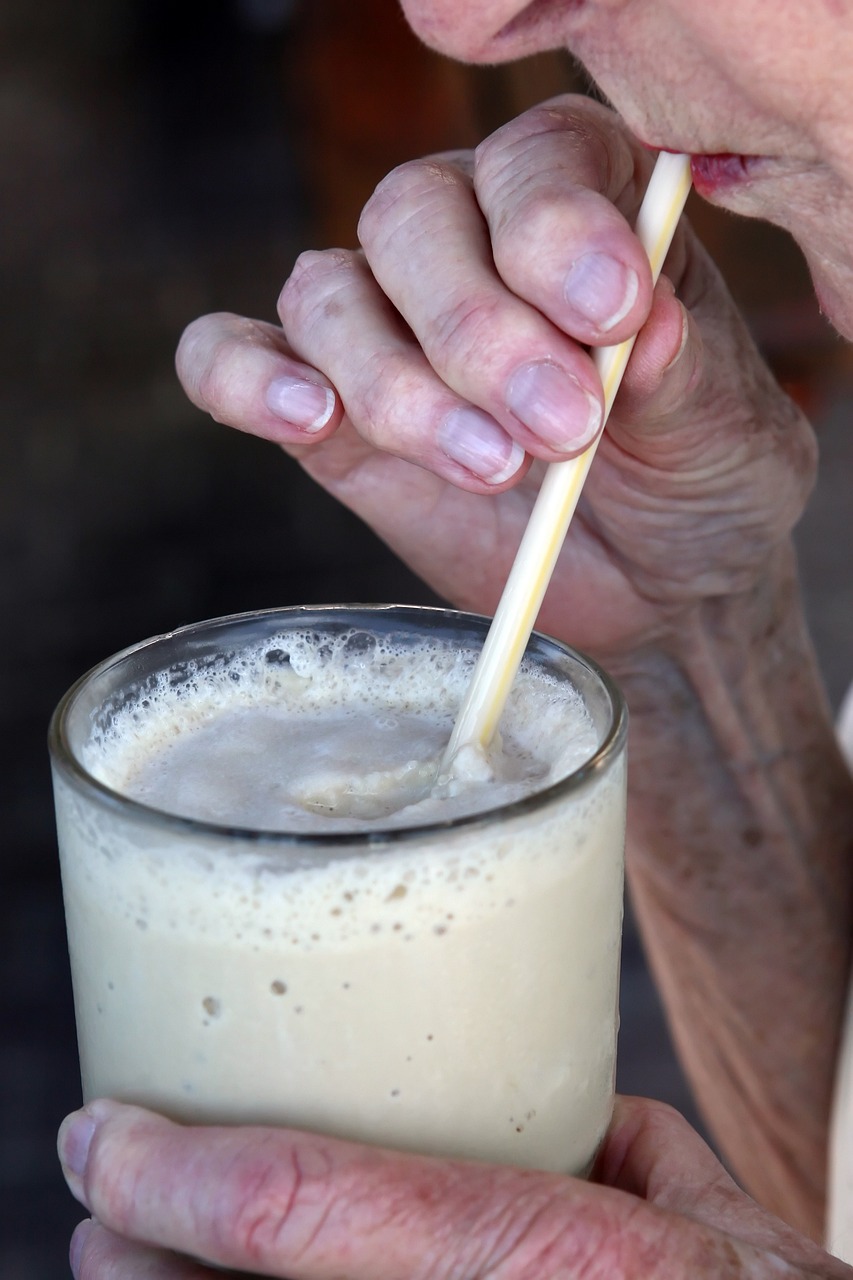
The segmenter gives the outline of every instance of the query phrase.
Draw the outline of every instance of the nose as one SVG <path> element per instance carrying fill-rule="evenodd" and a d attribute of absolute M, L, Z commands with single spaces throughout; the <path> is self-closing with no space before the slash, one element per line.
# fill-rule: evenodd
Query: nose
<path fill-rule="evenodd" d="M 401 0 L 402 8 L 411 28 L 426 45 L 449 57 L 462 62 L 477 63 L 504 61 L 516 56 L 512 49 L 498 48 L 494 38 L 501 30 L 528 6 L 523 0 Z"/>

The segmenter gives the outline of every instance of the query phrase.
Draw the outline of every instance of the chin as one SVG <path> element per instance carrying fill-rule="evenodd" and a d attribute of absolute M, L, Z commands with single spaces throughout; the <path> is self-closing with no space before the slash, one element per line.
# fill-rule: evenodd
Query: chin
<path fill-rule="evenodd" d="M 816 294 L 822 314 L 826 317 L 840 335 L 849 341 L 853 341 L 853 281 L 848 289 L 842 290 L 836 281 L 819 274 L 812 268 L 812 276 Z"/>
<path fill-rule="evenodd" d="M 818 246 L 795 234 L 794 238 L 798 240 L 810 272 L 816 295 L 821 311 L 841 336 L 849 341 L 853 341 L 853 259 L 847 262 L 847 254 L 839 255 L 837 243 L 823 244 Z"/>

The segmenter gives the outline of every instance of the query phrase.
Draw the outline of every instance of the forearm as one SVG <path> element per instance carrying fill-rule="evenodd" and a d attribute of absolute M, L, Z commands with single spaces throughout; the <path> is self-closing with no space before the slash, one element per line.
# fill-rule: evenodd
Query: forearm
<path fill-rule="evenodd" d="M 848 974 L 853 874 L 853 785 L 838 751 L 798 600 L 792 556 L 786 549 L 751 597 L 708 602 L 696 610 L 675 640 L 617 671 L 631 706 L 629 880 L 651 961 L 667 1006 L 675 1037 L 698 1098 L 724 1154 L 749 1190 L 770 1207 L 815 1237 L 822 1233 L 826 1167 L 826 1132 Z"/>

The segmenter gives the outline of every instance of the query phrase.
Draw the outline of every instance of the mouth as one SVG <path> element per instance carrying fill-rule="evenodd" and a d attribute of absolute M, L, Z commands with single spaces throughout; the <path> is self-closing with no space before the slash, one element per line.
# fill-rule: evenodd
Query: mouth
<path fill-rule="evenodd" d="M 766 162 L 766 157 L 733 153 L 717 153 L 715 154 L 695 154 L 691 156 L 691 170 L 694 187 L 701 196 L 708 198 L 745 185 L 758 176 L 758 170 Z"/>

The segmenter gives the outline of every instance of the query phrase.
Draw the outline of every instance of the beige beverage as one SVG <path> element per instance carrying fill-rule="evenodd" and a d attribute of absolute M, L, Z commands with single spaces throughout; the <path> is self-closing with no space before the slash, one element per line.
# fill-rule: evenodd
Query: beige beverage
<path fill-rule="evenodd" d="M 118 654 L 74 687 L 56 713 L 52 735 L 57 816 L 84 1094 L 135 1101 L 185 1120 L 287 1124 L 405 1149 L 579 1173 L 587 1170 L 611 1114 L 614 1075 L 624 840 L 624 713 L 607 677 L 562 646 L 535 636 L 488 759 L 474 759 L 448 782 L 434 777 L 486 629 L 483 621 L 441 610 L 381 608 L 274 611 L 202 624 Z"/>

